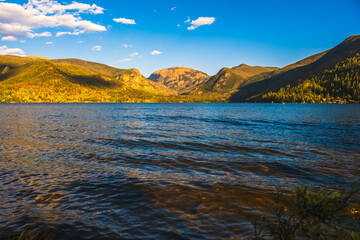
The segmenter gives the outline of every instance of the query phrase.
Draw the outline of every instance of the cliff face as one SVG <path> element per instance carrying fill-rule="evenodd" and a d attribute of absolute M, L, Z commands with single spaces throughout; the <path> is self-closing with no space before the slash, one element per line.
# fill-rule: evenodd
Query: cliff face
<path fill-rule="evenodd" d="M 200 71 L 191 68 L 181 67 L 175 67 L 171 68 L 159 70 L 153 73 L 149 78 L 151 80 L 155 82 L 163 84 L 169 88 L 179 92 L 180 93 L 186 92 L 190 89 L 208 80 L 210 77 L 206 74 Z"/>
<path fill-rule="evenodd" d="M 171 95 L 177 95 L 176 91 L 172 90 L 173 89 L 168 88 L 160 83 L 155 82 L 145 78 L 140 72 L 138 69 L 130 69 L 116 76 L 116 79 L 119 80 L 134 89 L 141 90 L 156 94 L 161 94 L 166 96 Z"/>

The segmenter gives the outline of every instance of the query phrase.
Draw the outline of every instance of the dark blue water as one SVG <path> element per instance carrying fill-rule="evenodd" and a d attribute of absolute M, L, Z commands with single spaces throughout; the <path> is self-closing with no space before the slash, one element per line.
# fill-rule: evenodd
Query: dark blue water
<path fill-rule="evenodd" d="M 222 239 L 251 236 L 252 232 L 250 221 L 261 216 L 270 208 L 273 190 L 275 185 L 284 191 L 293 190 L 296 186 L 305 185 L 313 189 L 321 187 L 346 190 L 360 175 L 360 105 L 242 104 L 1 104 L 0 109 L 0 234 L 41 226 L 46 226 L 55 229 L 60 239 Z"/>

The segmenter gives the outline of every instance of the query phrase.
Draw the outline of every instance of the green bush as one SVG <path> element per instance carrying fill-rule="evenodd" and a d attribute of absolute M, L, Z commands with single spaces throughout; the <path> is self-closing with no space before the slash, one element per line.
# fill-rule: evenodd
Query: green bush
<path fill-rule="evenodd" d="M 299 238 L 316 240 L 321 239 L 347 239 L 360 240 L 360 236 L 356 233 L 358 226 L 352 224 L 348 217 L 344 215 L 349 206 L 350 200 L 359 190 L 357 184 L 354 184 L 349 193 L 342 193 L 335 191 L 330 191 L 322 190 L 315 193 L 310 193 L 306 187 L 296 188 L 295 194 L 285 200 L 286 205 L 280 203 L 284 201 L 283 196 L 276 187 L 275 201 L 276 206 L 274 215 L 269 216 L 264 216 L 262 221 L 253 221 L 255 236 L 256 240 L 264 239 L 291 240 Z"/>

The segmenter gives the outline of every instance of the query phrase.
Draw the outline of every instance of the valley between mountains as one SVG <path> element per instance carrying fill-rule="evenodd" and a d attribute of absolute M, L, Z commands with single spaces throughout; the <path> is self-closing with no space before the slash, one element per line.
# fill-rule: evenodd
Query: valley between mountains
<path fill-rule="evenodd" d="M 0 102 L 9 103 L 32 103 L 107 102 L 269 102 L 324 103 L 360 103 L 360 35 L 352 35 L 338 45 L 326 51 L 313 55 L 282 68 L 255 66 L 251 66 L 244 64 L 231 68 L 222 68 L 215 76 L 209 76 L 205 73 L 191 68 L 177 67 L 156 71 L 148 78 L 144 77 L 138 69 L 120 69 L 98 63 L 90 62 L 78 59 L 51 59 L 39 57 L 21 57 L 9 55 L 0 55 Z"/>

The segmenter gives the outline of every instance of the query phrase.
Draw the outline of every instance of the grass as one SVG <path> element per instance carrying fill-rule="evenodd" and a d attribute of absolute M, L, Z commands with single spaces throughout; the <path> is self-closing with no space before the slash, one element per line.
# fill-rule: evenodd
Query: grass
<path fill-rule="evenodd" d="M 57 234 L 56 230 L 49 228 L 43 228 L 45 229 L 37 230 L 27 229 L 22 231 L 18 233 L 12 233 L 2 236 L 0 236 L 0 239 L 7 240 L 55 240 L 57 235 Z"/>

